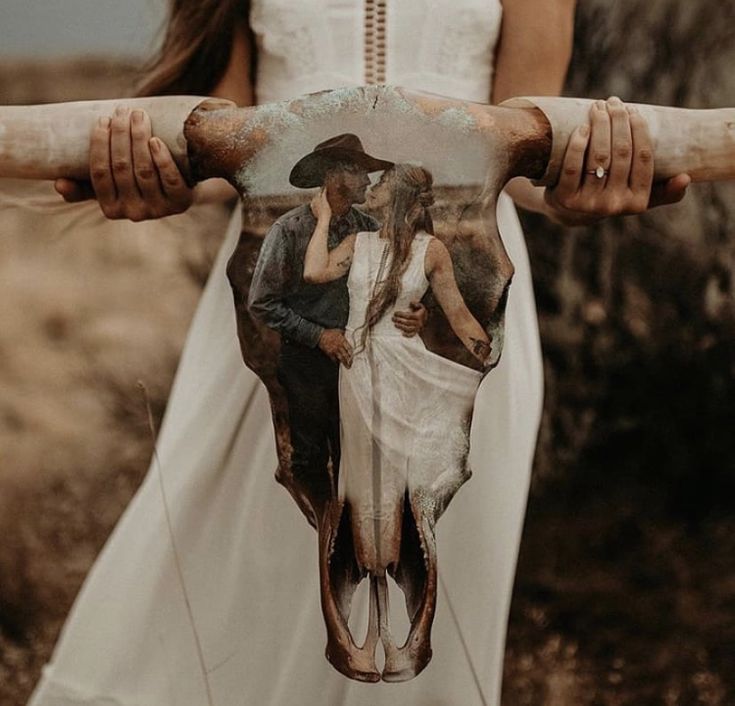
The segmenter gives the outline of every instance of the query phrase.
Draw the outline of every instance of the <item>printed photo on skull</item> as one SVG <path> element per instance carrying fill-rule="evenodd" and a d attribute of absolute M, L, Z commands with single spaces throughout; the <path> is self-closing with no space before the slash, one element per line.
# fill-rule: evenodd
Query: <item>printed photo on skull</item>
<path fill-rule="evenodd" d="M 328 639 L 327 656 L 335 667 L 352 678 L 367 681 L 381 679 L 373 656 L 379 639 L 387 657 L 382 679 L 397 681 L 413 678 L 431 658 L 430 633 L 436 601 L 435 524 L 459 488 L 469 479 L 468 447 L 474 397 L 484 374 L 497 364 L 502 344 L 503 306 L 513 270 L 494 226 L 493 203 L 477 179 L 467 180 L 448 152 L 444 164 L 434 158 L 431 171 L 423 165 L 420 140 L 412 154 L 372 135 L 368 151 L 357 133 L 343 132 L 294 148 L 287 181 L 276 191 L 266 167 L 252 179 L 244 207 L 260 215 L 261 231 L 244 233 L 228 264 L 244 361 L 262 378 L 270 394 L 279 453 L 278 477 L 320 536 L 320 584 Z M 377 615 L 389 615 L 387 582 L 390 575 L 404 592 L 409 629 L 405 639 L 393 638 L 388 621 L 379 627 Z M 364 645 L 358 648 L 348 625 L 353 595 L 364 578 L 370 581 L 369 627 Z"/>

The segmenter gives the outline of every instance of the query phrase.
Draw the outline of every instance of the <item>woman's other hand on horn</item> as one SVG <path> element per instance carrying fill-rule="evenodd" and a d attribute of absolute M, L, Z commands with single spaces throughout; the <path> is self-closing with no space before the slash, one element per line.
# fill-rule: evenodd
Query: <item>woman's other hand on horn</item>
<path fill-rule="evenodd" d="M 614 97 L 606 101 L 595 101 L 590 110 L 590 124 L 576 127 L 568 143 L 558 182 L 554 187 L 545 189 L 544 197 L 553 219 L 564 225 L 585 225 L 611 215 L 639 214 L 653 207 L 677 202 L 682 199 L 691 180 L 687 174 L 680 174 L 664 182 L 654 184 L 653 146 L 646 121 L 634 108 L 626 106 L 619 98 Z"/>
<path fill-rule="evenodd" d="M 193 201 L 194 190 L 189 187 L 166 146 L 160 139 L 152 136 L 150 119 L 144 111 L 118 108 L 111 118 L 101 118 L 92 131 L 90 139 L 90 182 L 79 182 L 62 178 L 55 182 L 55 188 L 69 203 L 96 198 L 105 216 L 111 219 L 127 219 L 138 222 L 180 213 L 188 209 Z"/>

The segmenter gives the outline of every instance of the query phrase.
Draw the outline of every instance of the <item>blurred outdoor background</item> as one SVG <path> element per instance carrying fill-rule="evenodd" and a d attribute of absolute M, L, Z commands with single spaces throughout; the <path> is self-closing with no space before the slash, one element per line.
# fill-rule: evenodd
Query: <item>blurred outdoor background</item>
<path fill-rule="evenodd" d="M 636 218 L 613 219 L 593 228 L 563 230 L 534 217 L 524 217 L 535 280 L 545 357 L 546 402 L 511 614 L 504 693 L 504 706 L 726 706 L 735 703 L 735 301 L 735 185 L 695 185 L 684 203 Z M 139 379 L 146 386 L 157 421 L 161 417 L 187 327 L 228 216 L 218 207 L 207 207 L 154 225 L 104 223 L 95 206 L 64 206 L 47 186 L 0 182 L 0 686 L 1 706 L 25 703 L 88 568 L 146 471 L 152 446 Z M 735 0 L 580 0 L 574 57 L 566 93 L 692 107 L 735 106 Z M 69 0 L 58 4 L 4 0 L 0 12 L 0 105 L 130 95 L 141 61 L 152 46 L 162 15 L 158 0 L 122 3 Z"/>

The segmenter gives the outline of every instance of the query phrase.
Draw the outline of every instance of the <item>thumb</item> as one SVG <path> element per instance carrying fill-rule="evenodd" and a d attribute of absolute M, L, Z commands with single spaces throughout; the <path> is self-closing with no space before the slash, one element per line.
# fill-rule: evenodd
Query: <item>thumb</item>
<path fill-rule="evenodd" d="M 411 309 L 411 310 L 416 311 L 421 309 L 422 307 L 421 303 L 417 301 L 411 301 L 409 305 Z"/>
<path fill-rule="evenodd" d="M 54 189 L 69 203 L 75 203 L 95 198 L 95 194 L 90 182 L 73 180 L 64 178 L 59 178 L 54 183 Z"/>
<path fill-rule="evenodd" d="M 665 181 L 653 185 L 649 207 L 671 204 L 682 200 L 686 193 L 686 191 L 692 180 L 687 174 L 680 174 Z"/>

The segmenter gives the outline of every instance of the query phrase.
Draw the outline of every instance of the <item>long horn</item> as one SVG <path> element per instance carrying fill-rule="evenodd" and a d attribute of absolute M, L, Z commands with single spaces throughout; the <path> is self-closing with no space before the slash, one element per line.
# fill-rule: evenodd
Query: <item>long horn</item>
<path fill-rule="evenodd" d="M 245 183 L 237 184 L 237 175 L 261 147 L 276 141 L 290 130 L 302 131 L 332 118 L 336 122 L 341 116 L 353 121 L 355 114 L 361 114 L 363 125 L 370 126 L 376 105 L 395 116 L 392 129 L 407 136 L 421 134 L 422 125 L 441 122 L 449 133 L 465 130 L 484 137 L 484 149 L 492 156 L 499 183 L 518 175 L 527 176 L 544 185 L 556 183 L 568 139 L 576 126 L 587 122 L 591 99 L 547 97 L 513 99 L 500 106 L 475 104 L 388 86 L 379 86 L 321 92 L 286 102 L 261 106 L 255 109 L 213 110 L 206 103 L 197 108 L 187 121 L 186 136 L 195 176 L 201 178 L 220 176 L 228 178 L 244 191 Z M 699 110 L 637 104 L 629 104 L 636 107 L 649 124 L 655 155 L 655 179 L 662 180 L 686 171 L 696 182 L 735 179 L 735 108 Z"/>
<path fill-rule="evenodd" d="M 50 179 L 63 176 L 81 179 L 88 176 L 88 144 L 90 131 L 98 118 L 110 114 L 117 105 L 144 108 L 151 116 L 154 133 L 166 142 L 183 171 L 195 181 L 214 176 L 226 177 L 242 191 L 247 191 L 247 166 L 260 149 L 333 120 L 348 119 L 358 128 L 371 126 L 379 115 L 393 117 L 392 130 L 415 136 L 438 126 L 455 135 L 465 134 L 482 140 L 482 147 L 495 165 L 494 180 L 500 188 L 507 178 L 523 174 L 546 184 L 556 181 L 567 140 L 574 126 L 586 122 L 590 101 L 578 99 L 546 98 L 513 99 L 500 107 L 469 103 L 387 86 L 375 86 L 326 91 L 281 103 L 236 109 L 226 101 L 193 97 L 173 97 L 0 108 L 0 176 Z M 699 181 L 735 178 L 735 109 L 693 110 L 641 105 L 637 107 L 648 120 L 654 143 L 656 178 L 663 179 L 685 171 Z"/>
<path fill-rule="evenodd" d="M 99 118 L 110 116 L 118 106 L 143 109 L 150 115 L 153 133 L 165 142 L 172 152 L 173 157 L 184 174 L 189 175 L 187 145 L 183 133 L 185 121 L 195 108 L 203 104 L 212 105 L 213 99 L 188 96 L 89 101 L 31 106 L 14 106 L 0 107 L 0 176 L 13 178 L 52 179 L 63 177 L 78 179 L 89 179 L 89 141 L 91 131 Z M 234 105 L 228 101 L 217 101 L 219 105 Z"/>
<path fill-rule="evenodd" d="M 687 109 L 630 103 L 647 121 L 653 142 L 654 162 L 654 179 L 661 180 L 686 172 L 695 181 L 735 180 L 735 108 L 707 109 Z M 538 109 L 543 113 L 552 130 L 552 146 L 545 171 L 538 183 L 548 185 L 556 183 L 569 137 L 576 127 L 587 122 L 592 100 L 575 98 L 541 97 L 523 97 L 508 100 L 501 105 L 513 109 Z"/>

